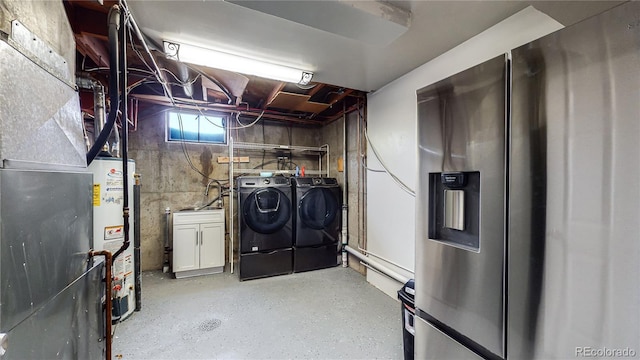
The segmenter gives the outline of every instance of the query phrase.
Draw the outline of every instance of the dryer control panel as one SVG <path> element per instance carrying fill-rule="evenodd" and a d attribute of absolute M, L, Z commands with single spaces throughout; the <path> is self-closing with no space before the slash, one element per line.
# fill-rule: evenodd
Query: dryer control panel
<path fill-rule="evenodd" d="M 272 177 L 242 177 L 238 178 L 238 187 L 277 187 L 284 186 L 288 187 L 291 186 L 291 179 L 287 177 L 281 176 L 276 176 Z"/>

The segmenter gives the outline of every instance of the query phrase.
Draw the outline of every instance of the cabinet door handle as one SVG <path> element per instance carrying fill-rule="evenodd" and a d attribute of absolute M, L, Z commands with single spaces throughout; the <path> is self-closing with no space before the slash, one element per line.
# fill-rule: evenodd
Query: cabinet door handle
<path fill-rule="evenodd" d="M 203 231 L 200 231 L 200 245 L 203 245 Z"/>
<path fill-rule="evenodd" d="M 196 232 L 196 246 L 198 245 L 199 241 L 199 232 Z"/>

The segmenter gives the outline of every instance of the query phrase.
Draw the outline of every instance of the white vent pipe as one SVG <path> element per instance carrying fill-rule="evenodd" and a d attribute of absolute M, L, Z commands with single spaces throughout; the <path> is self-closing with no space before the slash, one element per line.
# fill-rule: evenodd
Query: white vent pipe
<path fill-rule="evenodd" d="M 348 267 L 348 258 L 347 251 L 345 250 L 348 244 L 348 167 L 347 152 L 348 148 L 347 135 L 347 125 L 346 106 L 343 102 L 343 188 L 344 186 L 343 194 L 342 217 L 342 230 L 341 234 L 342 246 L 342 267 L 344 268 Z"/>

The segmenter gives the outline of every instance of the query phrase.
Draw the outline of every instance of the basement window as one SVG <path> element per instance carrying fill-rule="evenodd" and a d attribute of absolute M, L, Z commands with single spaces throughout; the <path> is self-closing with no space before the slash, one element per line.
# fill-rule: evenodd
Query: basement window
<path fill-rule="evenodd" d="M 167 111 L 167 141 L 178 141 L 198 143 L 219 144 L 226 144 L 227 135 L 226 122 L 226 117 L 219 114 L 212 114 L 195 112 L 173 111 Z"/>

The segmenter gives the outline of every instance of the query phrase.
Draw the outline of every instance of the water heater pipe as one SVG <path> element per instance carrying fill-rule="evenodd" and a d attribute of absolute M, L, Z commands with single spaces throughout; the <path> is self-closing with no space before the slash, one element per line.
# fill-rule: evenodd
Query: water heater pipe
<path fill-rule="evenodd" d="M 117 124 L 116 126 L 113 127 L 114 140 L 112 145 L 111 146 L 111 153 L 116 157 L 120 157 L 120 136 Z"/>
<path fill-rule="evenodd" d="M 391 278 L 403 284 L 407 282 L 410 279 L 406 277 L 389 268 L 375 260 L 371 258 L 366 256 L 358 251 L 348 246 L 343 247 L 346 251 L 359 259 L 378 271 Z"/>
<path fill-rule="evenodd" d="M 229 221 L 230 225 L 229 232 L 229 251 L 230 273 L 233 274 L 234 272 L 234 177 L 233 179 L 234 171 L 234 148 L 233 137 L 229 137 L 229 192 Z M 238 214 L 238 219 L 242 215 Z M 240 206 L 239 203 L 239 197 L 238 200 L 238 206 Z"/>
<path fill-rule="evenodd" d="M 92 81 L 92 85 L 94 106 L 94 140 L 97 140 L 98 137 L 105 125 L 105 115 L 106 111 L 104 86 L 97 81 Z"/>
<path fill-rule="evenodd" d="M 133 198 L 134 206 L 134 275 L 135 297 L 135 311 L 141 311 L 141 300 L 141 253 L 140 246 L 141 242 L 140 233 L 141 232 L 140 225 L 140 203 L 141 189 L 140 174 L 134 174 L 135 181 L 133 190 L 134 200 Z"/>
<path fill-rule="evenodd" d="M 170 249 L 170 223 L 171 211 L 168 206 L 165 210 L 165 224 L 164 247 L 163 271 L 163 273 L 168 273 L 170 265 L 169 257 Z"/>
<path fill-rule="evenodd" d="M 348 170 L 347 151 L 348 147 L 347 138 L 347 121 L 345 107 L 346 106 L 343 102 L 343 189 L 342 222 L 342 230 L 341 234 L 342 246 L 342 267 L 344 268 L 348 267 L 348 257 L 346 249 L 348 246 Z"/>
<path fill-rule="evenodd" d="M 105 256 L 105 283 L 106 290 L 105 298 L 106 296 L 105 305 L 105 329 L 106 337 L 105 341 L 106 353 L 106 359 L 111 360 L 112 348 L 112 277 L 112 254 L 106 250 L 99 251 L 89 251 L 89 257 L 100 256 Z"/>

